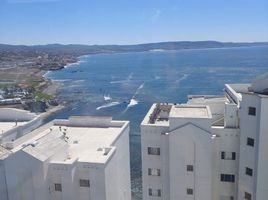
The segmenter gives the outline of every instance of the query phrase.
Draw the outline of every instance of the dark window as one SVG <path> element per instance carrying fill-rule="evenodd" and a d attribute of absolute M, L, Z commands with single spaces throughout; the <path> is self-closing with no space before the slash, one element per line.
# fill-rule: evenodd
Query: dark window
<path fill-rule="evenodd" d="M 235 175 L 229 174 L 221 174 L 221 181 L 224 182 L 235 182 Z"/>
<path fill-rule="evenodd" d="M 251 200 L 252 198 L 250 193 L 246 192 L 245 191 L 244 199 L 247 200 Z"/>
<path fill-rule="evenodd" d="M 246 175 L 251 176 L 253 176 L 253 170 L 250 168 L 246 167 L 245 171 Z"/>
<path fill-rule="evenodd" d="M 194 169 L 193 170 L 193 165 L 187 165 L 187 171 L 193 171 Z"/>
<path fill-rule="evenodd" d="M 254 107 L 249 107 L 248 110 L 248 114 L 251 115 L 255 116 L 256 114 L 256 108 Z"/>
<path fill-rule="evenodd" d="M 148 192 L 149 196 L 151 196 L 160 197 L 161 195 L 161 190 L 159 189 L 153 189 L 149 188 Z"/>
<path fill-rule="evenodd" d="M 80 182 L 80 187 L 90 187 L 90 181 L 87 179 L 80 179 L 79 184 Z"/>
<path fill-rule="evenodd" d="M 191 188 L 187 188 L 187 192 L 186 190 L 187 194 L 188 195 L 193 195 L 193 189 Z"/>
<path fill-rule="evenodd" d="M 228 160 L 236 160 L 236 153 L 234 152 L 221 152 L 221 159 Z"/>
<path fill-rule="evenodd" d="M 254 147 L 254 139 L 252 138 L 247 138 L 247 145 L 250 146 Z"/>
<path fill-rule="evenodd" d="M 148 154 L 151 155 L 160 155 L 160 148 L 156 147 L 148 147 Z"/>
<path fill-rule="evenodd" d="M 148 175 L 153 176 L 160 176 L 160 169 L 152 168 L 148 168 Z"/>
<path fill-rule="evenodd" d="M 60 183 L 56 183 L 54 184 L 55 190 L 56 191 L 60 191 L 61 193 L 62 189 L 62 185 Z"/>

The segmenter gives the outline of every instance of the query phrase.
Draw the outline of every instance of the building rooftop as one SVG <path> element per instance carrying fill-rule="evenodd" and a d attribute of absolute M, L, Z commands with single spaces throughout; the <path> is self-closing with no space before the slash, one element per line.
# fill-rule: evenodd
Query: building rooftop
<path fill-rule="evenodd" d="M 224 96 L 207 95 L 188 95 L 188 99 L 187 104 L 204 104 L 209 102 L 213 103 L 217 103 L 220 104 L 228 101 L 228 99 Z"/>
<path fill-rule="evenodd" d="M 28 122 L 13 122 L 15 121 L 9 122 L 1 122 L 0 120 L 0 137 L 1 139 L 1 135 L 10 130 L 19 126 L 26 124 Z"/>
<path fill-rule="evenodd" d="M 157 104 L 153 104 L 153 105 L 148 113 L 145 117 L 143 121 L 144 124 L 153 124 L 158 125 L 165 126 L 169 124 L 169 115 L 172 105 L 173 104 L 161 103 L 155 103 Z"/>
<path fill-rule="evenodd" d="M 49 158 L 54 162 L 59 162 L 63 163 L 77 160 L 81 162 L 101 163 L 105 163 L 113 153 L 114 149 L 113 145 L 121 134 L 128 126 L 128 122 L 124 121 L 113 121 L 111 117 L 72 117 L 67 120 L 55 120 L 37 129 L 33 132 L 21 137 L 12 151 L 17 151 L 22 150 L 36 158 L 43 161 Z M 55 152 L 63 152 L 59 155 L 55 155 Z"/>
<path fill-rule="evenodd" d="M 184 105 L 173 105 L 170 113 L 170 117 L 183 118 L 212 118 L 211 113 L 208 107 L 209 106 L 202 106 Z"/>

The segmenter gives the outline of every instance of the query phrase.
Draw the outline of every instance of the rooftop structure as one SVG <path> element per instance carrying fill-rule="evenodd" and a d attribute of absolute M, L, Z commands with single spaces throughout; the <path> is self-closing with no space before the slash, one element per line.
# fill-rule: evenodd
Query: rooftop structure
<path fill-rule="evenodd" d="M 188 96 L 188 100 L 186 104 L 153 104 L 141 124 L 142 162 L 143 192 L 143 200 L 164 199 L 170 200 L 177 199 L 222 200 L 252 200 L 250 199 L 262 200 L 266 199 L 268 195 L 268 173 L 267 175 L 268 163 L 267 153 L 268 131 L 268 96 L 267 92 L 268 84 L 268 76 L 266 75 L 256 79 L 252 84 L 225 84 L 225 96 L 198 95 Z"/>
<path fill-rule="evenodd" d="M 129 155 L 129 137 L 128 139 L 129 125 L 127 121 L 113 121 L 111 117 L 96 117 L 86 116 L 84 117 L 76 116 L 71 117 L 67 120 L 54 120 L 16 139 L 5 144 L 2 148 L 2 154 L 9 154 L 0 160 L 4 169 L 0 176 L 5 176 L 6 182 L 0 189 L 0 191 L 6 191 L 2 195 L 0 199 L 7 200 L 66 199 L 101 199 L 105 200 L 114 199 L 130 199 L 130 178 Z M 37 184 L 28 184 L 25 178 L 29 181 Z M 20 165 L 20 170 L 16 167 Z"/>

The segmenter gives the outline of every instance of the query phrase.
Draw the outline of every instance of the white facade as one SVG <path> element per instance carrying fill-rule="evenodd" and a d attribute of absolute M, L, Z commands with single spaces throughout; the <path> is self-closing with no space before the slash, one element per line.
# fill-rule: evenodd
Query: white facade
<path fill-rule="evenodd" d="M 252 84 L 241 84 L 225 85 L 225 96 L 221 97 L 215 96 L 189 96 L 187 104 L 154 104 L 151 108 L 141 124 L 142 164 L 143 194 L 143 200 L 242 200 L 246 199 L 257 200 L 266 200 L 268 196 L 268 104 L 268 93 L 267 76 L 260 78 Z"/>
<path fill-rule="evenodd" d="M 55 120 L 36 129 L 9 143 L 13 143 L 7 146 L 3 143 L 0 149 L 0 199 L 3 200 L 106 200 L 127 200 L 131 198 L 130 183 L 129 141 L 129 123 L 125 121 L 114 121 L 109 117 L 71 117 L 67 120 Z"/>

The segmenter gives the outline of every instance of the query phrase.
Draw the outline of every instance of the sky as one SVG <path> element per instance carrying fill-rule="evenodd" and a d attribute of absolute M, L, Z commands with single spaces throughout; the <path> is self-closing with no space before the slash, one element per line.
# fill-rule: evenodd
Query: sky
<path fill-rule="evenodd" d="M 170 41 L 192 41 L 213 40 L 227 42 L 253 42 L 268 41 L 268 0 L 0 0 L 0 43 L 9 44 L 20 44 L 29 45 L 58 43 L 65 44 L 131 44 Z"/>

